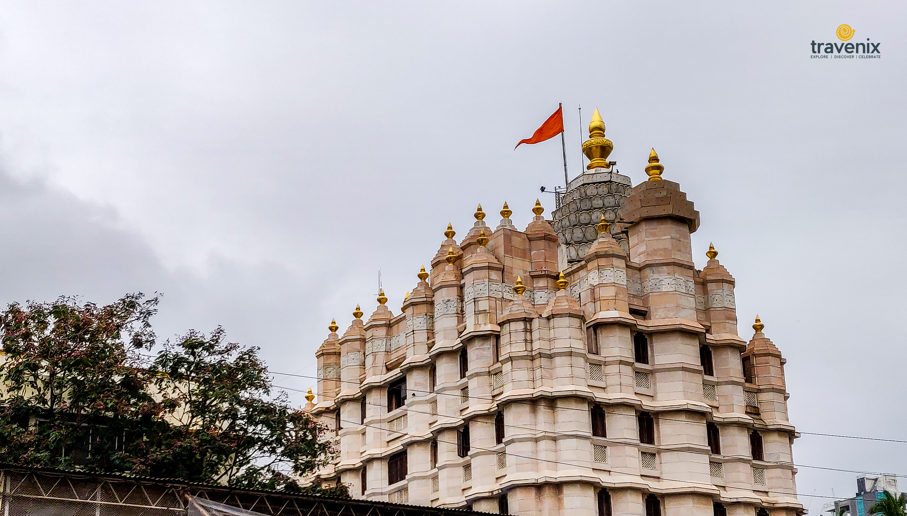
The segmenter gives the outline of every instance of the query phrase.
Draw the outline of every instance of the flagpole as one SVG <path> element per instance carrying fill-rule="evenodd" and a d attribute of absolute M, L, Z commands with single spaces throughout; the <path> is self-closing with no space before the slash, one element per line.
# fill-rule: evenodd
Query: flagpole
<path fill-rule="evenodd" d="M 569 181 L 567 167 L 566 156 L 566 152 L 564 132 L 563 128 L 561 132 L 562 150 L 563 161 L 565 180 L 565 190 L 568 185 Z M 559 110 L 561 110 L 562 122 L 563 120 L 562 104 L 559 101 Z"/>

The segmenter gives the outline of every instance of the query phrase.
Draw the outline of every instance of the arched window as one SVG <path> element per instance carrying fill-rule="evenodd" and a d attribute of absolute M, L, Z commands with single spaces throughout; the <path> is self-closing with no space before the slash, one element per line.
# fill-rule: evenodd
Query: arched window
<path fill-rule="evenodd" d="M 466 377 L 468 370 L 469 365 L 468 364 L 468 357 L 466 348 L 465 347 L 460 350 L 459 355 L 459 371 L 461 379 Z"/>
<path fill-rule="evenodd" d="M 457 452 L 459 457 L 467 457 L 469 453 L 470 449 L 470 439 L 468 423 L 457 431 Z"/>
<path fill-rule="evenodd" d="M 761 434 L 757 430 L 753 430 L 750 435 L 751 455 L 754 460 L 764 460 L 763 445 L 763 440 Z"/>
<path fill-rule="evenodd" d="M 360 424 L 364 424 L 365 423 L 366 415 L 367 404 L 365 395 L 364 394 L 360 401 Z"/>
<path fill-rule="evenodd" d="M 507 495 L 506 493 L 502 493 L 498 499 L 498 514 L 509 514 L 509 507 Z"/>
<path fill-rule="evenodd" d="M 429 392 L 434 392 L 436 388 L 436 367 L 433 363 L 429 369 L 428 375 L 429 387 Z"/>
<path fill-rule="evenodd" d="M 712 454 L 719 455 L 721 454 L 720 432 L 718 426 L 713 422 L 707 422 L 706 427 L 707 431 L 707 435 L 708 445 L 710 449 Z"/>
<path fill-rule="evenodd" d="M 367 489 L 367 468 L 364 463 L 360 473 L 361 494 L 364 495 Z"/>
<path fill-rule="evenodd" d="M 501 444 L 505 437 L 504 414 L 500 410 L 496 415 L 494 420 L 495 426 L 495 434 L 496 444 Z"/>
<path fill-rule="evenodd" d="M 335 428 L 338 434 L 341 429 L 341 416 L 339 408 L 338 408 L 334 415 L 335 419 Z"/>
<path fill-rule="evenodd" d="M 638 420 L 639 442 L 645 444 L 655 444 L 655 437 L 654 418 L 647 412 L 640 412 L 638 415 Z"/>
<path fill-rule="evenodd" d="M 726 508 L 723 504 L 719 502 L 715 502 L 713 505 L 713 516 L 727 516 L 727 512 Z"/>
<path fill-rule="evenodd" d="M 646 516 L 661 516 L 661 508 L 660 501 L 654 494 L 650 494 L 646 497 L 645 502 Z"/>
<path fill-rule="evenodd" d="M 649 364 L 648 338 L 645 334 L 637 332 L 635 333 L 633 338 L 634 344 L 634 348 L 635 362 L 643 364 Z"/>
<path fill-rule="evenodd" d="M 596 404 L 591 408 L 591 413 L 592 435 L 598 437 L 607 437 L 606 432 L 606 418 L 604 409 L 600 405 Z"/>
<path fill-rule="evenodd" d="M 742 358 L 742 365 L 744 377 L 746 383 L 755 383 L 754 373 L 752 363 L 752 357 L 748 356 Z"/>
<path fill-rule="evenodd" d="M 710 347 L 707 345 L 700 345 L 700 361 L 703 368 L 703 374 L 706 376 L 714 376 L 714 369 L 712 353 Z"/>
<path fill-rule="evenodd" d="M 757 512 L 757 516 L 769 516 L 769 514 L 767 510 L 763 507 L 760 507 Z"/>
<path fill-rule="evenodd" d="M 493 339 L 493 355 L 494 363 L 500 362 L 500 336 L 496 335 Z"/>
<path fill-rule="evenodd" d="M 596 330 L 594 325 L 589 325 L 586 329 L 586 334 L 587 352 L 591 354 L 599 354 L 599 345 Z"/>
<path fill-rule="evenodd" d="M 436 438 L 433 438 L 430 444 L 430 468 L 432 469 L 437 467 L 438 457 L 438 442 Z"/>
<path fill-rule="evenodd" d="M 611 516 L 612 514 L 611 500 L 610 493 L 605 489 L 600 489 L 597 494 L 597 512 L 598 516 Z"/>

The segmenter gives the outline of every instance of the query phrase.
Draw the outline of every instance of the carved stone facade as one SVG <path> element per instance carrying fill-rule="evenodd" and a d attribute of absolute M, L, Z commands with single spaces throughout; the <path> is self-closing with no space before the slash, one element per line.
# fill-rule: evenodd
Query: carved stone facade
<path fill-rule="evenodd" d="M 343 482 L 355 498 L 526 515 L 594 516 L 599 514 L 691 516 L 791 516 L 804 512 L 797 499 L 791 446 L 797 432 L 788 420 L 783 357 L 758 325 L 750 342 L 738 337 L 733 278 L 712 254 L 702 271 L 694 267 L 690 235 L 699 227 L 699 215 L 676 183 L 658 178 L 630 188 L 628 177 L 596 168 L 573 181 L 553 224 L 535 207 L 536 216 L 522 232 L 514 227 L 507 212 L 495 229 L 486 224 L 481 210 L 473 227 L 460 242 L 450 230 L 398 315 L 391 313 L 382 294 L 376 311 L 364 322 L 359 311 L 344 335 L 332 332 L 316 353 L 319 362 L 318 401 L 308 409 L 336 432 L 338 459 L 312 479 L 321 482 Z M 623 221 L 615 231 L 600 222 L 603 213 L 606 221 Z"/>

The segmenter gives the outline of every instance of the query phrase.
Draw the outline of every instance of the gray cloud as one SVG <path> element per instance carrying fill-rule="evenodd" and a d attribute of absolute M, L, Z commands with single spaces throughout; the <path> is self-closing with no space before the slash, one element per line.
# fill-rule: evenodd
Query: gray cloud
<path fill-rule="evenodd" d="M 736 276 L 742 336 L 757 311 L 787 360 L 791 418 L 802 430 L 902 437 L 907 415 L 892 409 L 906 393 L 898 374 L 907 356 L 898 323 L 907 283 L 901 271 L 905 217 L 900 192 L 907 186 L 899 153 L 905 128 L 904 4 L 836 2 L 735 4 L 709 3 L 399 3 L 391 7 L 369 3 L 210 3 L 137 5 L 103 2 L 76 5 L 11 2 L 0 13 L 0 127 L 6 166 L 0 181 L 3 301 L 77 293 L 101 301 L 137 289 L 166 293 L 158 324 L 167 332 L 224 324 L 235 339 L 260 346 L 274 369 L 313 374 L 313 354 L 333 316 L 344 328 L 356 303 L 371 311 L 380 267 L 393 309 L 414 282 L 419 265 L 430 261 L 448 220 L 463 234 L 478 201 L 491 213 L 508 200 L 518 225 L 526 225 L 539 186 L 563 181 L 557 142 L 511 150 L 563 100 L 571 175 L 580 171 L 576 106 L 601 108 L 621 171 L 640 181 L 649 146 L 657 147 L 669 178 L 678 181 L 702 213 L 702 227 L 693 237 L 700 266 L 709 241 L 716 242 L 722 263 Z M 797 463 L 906 473 L 907 446 L 804 437 L 794 446 Z M 811 62 L 808 42 L 831 37 L 841 22 L 882 43 L 883 59 L 872 62 Z M 854 475 L 802 469 L 797 477 L 802 493 L 852 493 Z M 305 389 L 312 381 L 286 379 L 286 384 Z M 803 498 L 815 512 L 820 502 Z"/>

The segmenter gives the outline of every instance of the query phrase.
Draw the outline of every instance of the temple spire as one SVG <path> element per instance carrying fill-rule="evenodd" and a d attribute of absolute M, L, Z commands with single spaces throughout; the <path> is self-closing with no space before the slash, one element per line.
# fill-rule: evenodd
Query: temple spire
<path fill-rule="evenodd" d="M 645 168 L 645 172 L 649 177 L 648 181 L 656 181 L 663 180 L 661 176 L 665 166 L 660 163 L 659 157 L 654 148 L 652 148 L 649 155 L 648 164 Z"/>
<path fill-rule="evenodd" d="M 589 125 L 589 139 L 582 144 L 582 151 L 590 161 L 587 165 L 587 170 L 599 168 L 610 168 L 610 163 L 607 159 L 613 149 L 613 142 L 605 137 L 605 125 L 597 108 L 596 108 L 593 114 L 592 120 Z"/>

